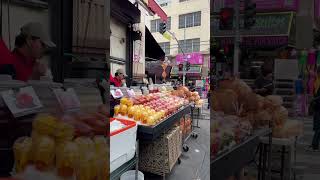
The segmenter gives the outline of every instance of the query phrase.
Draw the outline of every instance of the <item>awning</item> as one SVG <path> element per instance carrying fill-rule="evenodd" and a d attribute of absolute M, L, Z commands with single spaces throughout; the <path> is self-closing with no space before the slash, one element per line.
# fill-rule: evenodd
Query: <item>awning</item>
<path fill-rule="evenodd" d="M 124 23 L 132 23 L 130 24 L 140 23 L 140 17 L 141 13 L 139 9 L 133 4 L 130 1 L 126 0 L 113 0 L 110 2 L 111 12 L 111 16 L 114 17 Z"/>
<path fill-rule="evenodd" d="M 164 52 L 157 42 L 154 38 L 153 36 L 147 27 L 145 27 L 145 56 L 147 61 L 150 60 L 164 60 L 165 54 Z"/>
<path fill-rule="evenodd" d="M 155 0 L 144 0 L 144 1 L 152 11 L 160 17 L 160 19 L 166 22 L 168 18 L 167 15 L 158 4 Z"/>

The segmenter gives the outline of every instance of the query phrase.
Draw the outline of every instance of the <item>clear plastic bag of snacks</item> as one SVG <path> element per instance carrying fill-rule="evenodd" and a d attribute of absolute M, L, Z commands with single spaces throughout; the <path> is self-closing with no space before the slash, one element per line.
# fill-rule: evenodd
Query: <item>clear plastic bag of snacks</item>
<path fill-rule="evenodd" d="M 28 165 L 32 163 L 32 139 L 28 137 L 22 137 L 18 139 L 17 139 L 14 144 L 13 147 L 15 162 L 15 169 L 17 173 L 19 173 L 23 171 Z"/>

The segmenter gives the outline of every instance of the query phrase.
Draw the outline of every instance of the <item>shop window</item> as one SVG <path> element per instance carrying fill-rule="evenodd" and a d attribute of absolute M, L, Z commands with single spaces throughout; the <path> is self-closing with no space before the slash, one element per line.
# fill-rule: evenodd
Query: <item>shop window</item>
<path fill-rule="evenodd" d="M 156 1 L 161 7 L 168 6 L 171 2 L 171 0 L 156 0 Z"/>
<path fill-rule="evenodd" d="M 179 15 L 179 29 L 184 28 L 199 26 L 201 26 L 201 11 L 196 12 L 192 13 L 191 13 Z"/>
<path fill-rule="evenodd" d="M 160 23 L 162 22 L 161 19 L 155 19 L 157 20 L 152 20 L 151 23 L 151 31 L 152 33 L 157 32 L 159 32 Z M 166 24 L 166 29 L 169 30 L 171 29 L 171 17 L 168 17 L 168 20 Z"/>
<path fill-rule="evenodd" d="M 170 42 L 165 42 L 163 43 L 159 43 L 159 45 L 165 53 L 166 55 L 170 55 Z"/>
<path fill-rule="evenodd" d="M 200 38 L 195 38 L 197 39 L 193 39 L 181 40 L 179 42 L 180 46 L 179 51 L 179 53 L 182 53 L 181 48 L 182 48 L 184 53 L 186 53 L 199 52 L 200 50 Z"/>

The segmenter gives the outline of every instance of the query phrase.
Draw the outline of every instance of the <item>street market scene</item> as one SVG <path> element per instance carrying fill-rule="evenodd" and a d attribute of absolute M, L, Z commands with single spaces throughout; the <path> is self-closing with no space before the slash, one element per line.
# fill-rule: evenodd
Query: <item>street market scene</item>
<path fill-rule="evenodd" d="M 210 42 L 210 8 L 208 0 L 192 1 L 166 0 L 120 0 L 111 2 L 110 23 L 111 34 L 110 39 L 110 118 L 110 175 L 110 179 L 148 179 L 152 180 L 163 179 L 210 179 L 209 157 L 210 129 L 209 121 L 210 115 L 208 102 L 209 80 L 209 66 L 210 58 L 209 54 Z"/>
<path fill-rule="evenodd" d="M 211 49 L 211 93 L 210 97 L 211 111 L 210 175 L 212 179 L 239 179 L 243 180 L 278 179 L 285 180 L 298 179 L 311 180 L 320 179 L 319 162 L 319 121 L 320 123 L 318 102 L 319 90 L 319 23 L 319 1 L 279 1 L 247 0 L 243 1 L 231 0 L 213 0 L 211 4 Z"/>
<path fill-rule="evenodd" d="M 109 41 L 104 37 L 109 37 L 107 15 L 108 6 L 105 1 L 71 1 L 59 0 L 49 1 L 45 0 L 39 1 L 8 1 L 0 0 L 0 19 L 0 102 L 0 177 L 6 179 L 33 180 L 57 180 L 61 179 L 104 180 L 109 179 L 109 168 L 110 164 L 109 153 L 109 130 L 108 126 L 109 112 L 109 105 L 105 95 L 104 84 L 97 81 L 97 76 L 106 72 L 108 67 L 107 62 Z"/>

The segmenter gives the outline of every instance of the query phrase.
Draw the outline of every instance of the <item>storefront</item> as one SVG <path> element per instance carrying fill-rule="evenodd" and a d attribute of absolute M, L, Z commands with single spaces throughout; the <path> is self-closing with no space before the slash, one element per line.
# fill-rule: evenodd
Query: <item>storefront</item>
<path fill-rule="evenodd" d="M 133 45 L 137 32 L 133 28 L 133 24 L 139 23 L 141 14 L 140 10 L 133 4 L 127 0 L 120 0 L 116 1 L 111 1 L 111 8 L 110 29 L 111 33 L 110 38 L 110 66 L 111 70 L 110 73 L 114 75 L 115 71 L 120 68 L 124 68 L 128 76 L 128 80 L 132 80 L 133 70 Z"/>

